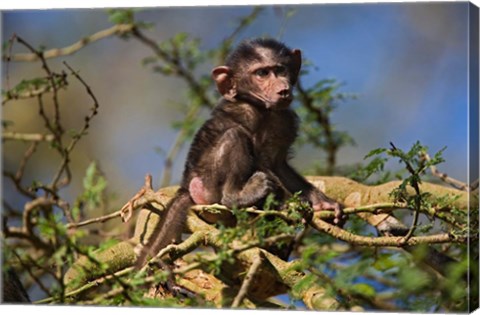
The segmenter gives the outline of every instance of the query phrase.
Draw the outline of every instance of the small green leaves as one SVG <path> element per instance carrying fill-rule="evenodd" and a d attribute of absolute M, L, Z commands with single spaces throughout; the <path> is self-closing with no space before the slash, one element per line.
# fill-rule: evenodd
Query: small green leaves
<path fill-rule="evenodd" d="M 366 283 L 358 283 L 354 284 L 349 288 L 352 293 L 353 293 L 367 297 L 374 297 L 376 294 L 374 287 Z"/>
<path fill-rule="evenodd" d="M 107 184 L 106 180 L 99 172 L 95 161 L 91 162 L 86 171 L 86 174 L 83 180 L 84 193 L 80 196 L 82 200 L 87 203 L 90 208 L 94 208 L 98 206 L 101 202 L 102 196 Z"/>
<path fill-rule="evenodd" d="M 336 80 L 327 79 L 319 81 L 310 88 L 303 88 L 300 81 L 298 84 L 298 95 L 295 102 L 297 114 L 301 117 L 302 124 L 300 125 L 299 136 L 296 141 L 298 145 L 310 144 L 324 151 L 327 155 L 326 167 L 323 172 L 327 174 L 332 174 L 335 163 L 335 157 L 339 149 L 345 146 L 354 144 L 353 138 L 346 132 L 336 130 L 335 126 L 331 121 L 331 113 L 339 104 L 354 96 L 338 92 L 340 85 Z M 310 67 L 306 66 L 300 75 L 308 74 Z"/>
<path fill-rule="evenodd" d="M 398 266 L 398 261 L 396 261 L 392 255 L 388 254 L 382 254 L 377 257 L 376 258 L 372 266 L 377 270 L 380 271 L 384 272 L 389 270 Z"/>
<path fill-rule="evenodd" d="M 363 158 L 365 159 L 369 158 L 373 156 L 382 154 L 388 151 L 388 149 L 384 148 L 379 148 L 372 150 Z"/>
<path fill-rule="evenodd" d="M 115 24 L 133 24 L 134 22 L 134 11 L 131 9 L 108 9 L 107 12 L 109 16 L 109 21 Z"/>
<path fill-rule="evenodd" d="M 364 167 L 357 170 L 356 174 L 354 176 L 358 178 L 362 181 L 364 181 L 372 175 L 372 174 L 377 173 L 383 172 L 385 164 L 388 160 L 387 158 L 381 157 L 375 157 Z M 364 158 L 368 158 L 372 154 L 379 154 L 377 153 L 372 153 L 373 151 L 371 152 Z"/>
<path fill-rule="evenodd" d="M 403 268 L 401 273 L 399 275 L 399 281 L 404 290 L 411 293 L 414 292 L 420 292 L 430 285 L 432 280 L 427 273 L 419 269 L 415 268 Z"/>

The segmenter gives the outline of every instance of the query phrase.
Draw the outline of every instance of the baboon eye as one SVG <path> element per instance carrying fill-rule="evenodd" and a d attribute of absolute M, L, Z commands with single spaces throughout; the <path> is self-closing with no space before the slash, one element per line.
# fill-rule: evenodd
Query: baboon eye
<path fill-rule="evenodd" d="M 286 76 L 287 72 L 287 70 L 285 66 L 276 66 L 274 69 L 275 74 L 278 76 Z"/>
<path fill-rule="evenodd" d="M 258 69 L 254 72 L 256 76 L 263 77 L 265 77 L 269 75 L 270 71 L 268 69 L 264 68 L 259 68 L 261 69 Z"/>

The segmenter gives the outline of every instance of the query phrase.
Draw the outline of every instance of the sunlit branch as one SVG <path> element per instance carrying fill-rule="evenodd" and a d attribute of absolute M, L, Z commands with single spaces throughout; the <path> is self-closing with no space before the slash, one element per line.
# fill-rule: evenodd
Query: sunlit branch
<path fill-rule="evenodd" d="M 50 134 L 45 134 L 27 133 L 7 132 L 3 132 L 2 135 L 2 140 L 15 140 L 26 141 L 39 142 L 43 141 L 50 142 L 54 140 L 54 135 Z"/>
<path fill-rule="evenodd" d="M 457 236 L 447 233 L 424 236 L 413 236 L 407 239 L 403 236 L 368 237 L 354 234 L 338 227 L 330 224 L 318 218 L 314 218 L 310 223 L 315 229 L 326 233 L 338 239 L 349 243 L 350 244 L 361 246 L 369 246 L 382 247 L 389 246 L 396 247 L 411 246 L 421 244 L 460 243 L 465 243 L 468 239 L 463 236 Z"/>
<path fill-rule="evenodd" d="M 134 24 L 118 24 L 106 29 L 98 32 L 84 38 L 78 41 L 71 45 L 61 48 L 56 48 L 44 51 L 42 54 L 45 59 L 53 58 L 61 56 L 65 56 L 73 54 L 83 48 L 89 44 L 110 36 L 115 35 L 121 35 L 130 32 L 134 28 Z M 11 56 L 3 56 L 3 61 L 26 61 L 30 62 L 37 61 L 41 58 L 37 54 L 33 53 L 19 53 Z"/>

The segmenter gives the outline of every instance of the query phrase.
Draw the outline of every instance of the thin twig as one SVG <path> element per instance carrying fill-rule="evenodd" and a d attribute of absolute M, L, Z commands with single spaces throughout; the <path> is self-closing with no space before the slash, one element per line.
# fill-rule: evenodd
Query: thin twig
<path fill-rule="evenodd" d="M 6 66 L 6 84 L 7 90 L 10 90 L 10 79 L 9 68 L 12 54 L 12 50 L 14 42 L 16 38 L 16 34 L 13 34 L 11 38 L 9 39 L 8 44 L 8 53 L 6 57 L 5 56 Z"/>
<path fill-rule="evenodd" d="M 50 82 L 51 87 L 53 91 L 52 99 L 54 107 L 54 125 L 56 129 L 60 134 L 64 130 L 60 123 L 60 113 L 58 97 L 58 87 L 55 81 L 55 74 L 51 70 L 46 61 L 43 52 L 37 50 L 22 38 L 18 36 L 16 36 L 17 41 L 29 49 L 33 54 L 37 56 L 41 63 L 43 68 L 47 75 L 47 78 Z"/>
<path fill-rule="evenodd" d="M 7 171 L 3 171 L 3 175 L 11 179 L 16 187 L 17 191 L 28 197 L 32 199 L 36 198 L 36 195 L 25 187 L 23 187 L 21 183 L 26 165 L 28 161 L 32 156 L 36 150 L 37 146 L 38 146 L 38 142 L 33 142 L 25 152 L 20 162 L 19 166 L 15 175 Z"/>
<path fill-rule="evenodd" d="M 404 237 L 402 241 L 402 243 L 406 243 L 413 235 L 413 234 L 416 229 L 418 221 L 421 206 L 420 201 L 421 203 L 421 194 L 419 186 L 417 181 L 413 180 L 411 183 L 415 191 L 416 197 L 414 200 L 415 201 L 415 205 L 414 214 L 410 229 Z M 413 175 L 419 175 L 415 171 L 411 164 L 400 155 L 400 158 L 406 165 L 407 170 Z M 392 142 L 390 142 L 391 148 L 392 146 L 392 151 L 396 151 L 399 152 L 399 151 Z"/>
<path fill-rule="evenodd" d="M 279 28 L 278 33 L 276 37 L 277 39 L 281 40 L 284 35 L 286 30 L 287 30 L 287 23 L 291 15 L 290 13 L 291 11 L 296 9 L 287 8 L 283 8 L 282 13 L 281 24 Z"/>
<path fill-rule="evenodd" d="M 27 150 L 26 150 L 22 159 L 20 162 L 18 169 L 15 175 L 15 180 L 16 180 L 20 183 L 23 177 L 28 160 L 30 159 L 35 152 L 38 145 L 38 142 L 33 142 L 33 144 L 32 142 Z"/>
<path fill-rule="evenodd" d="M 52 252 L 52 248 L 49 243 L 38 236 L 35 232 L 35 223 L 33 217 L 35 211 L 39 208 L 43 208 L 50 207 L 56 203 L 53 200 L 45 197 L 39 197 L 26 203 L 22 214 L 22 227 L 8 227 L 4 221 L 3 228 L 5 238 L 14 237 L 24 239 L 28 241 L 33 244 L 36 248 L 40 248 L 48 252 Z"/>
<path fill-rule="evenodd" d="M 234 308 L 238 308 L 244 298 L 247 294 L 248 290 L 252 283 L 255 275 L 259 269 L 262 263 L 263 258 L 263 254 L 260 250 L 259 255 L 255 256 L 251 265 L 243 281 L 240 289 L 232 304 L 233 309 Z"/>
<path fill-rule="evenodd" d="M 45 197 L 39 197 L 36 199 L 26 203 L 24 207 L 23 216 L 22 222 L 24 231 L 29 235 L 33 237 L 35 235 L 34 226 L 35 228 L 32 218 L 34 211 L 42 207 L 44 208 L 53 206 L 55 203 L 53 200 Z"/>
<path fill-rule="evenodd" d="M 325 135 L 325 150 L 327 154 L 327 166 L 326 171 L 327 175 L 333 174 L 334 168 L 336 164 L 336 154 L 338 149 L 338 145 L 335 141 L 329 116 L 320 108 L 314 106 L 314 100 L 308 91 L 304 89 L 301 83 L 301 80 L 298 80 L 297 85 L 297 90 L 299 93 L 299 97 L 304 107 L 314 115 L 316 120 L 323 130 Z"/>
<path fill-rule="evenodd" d="M 10 101 L 15 100 L 26 99 L 33 98 L 51 91 L 51 87 L 49 85 L 45 85 L 45 86 L 27 91 L 18 92 L 10 90 L 5 91 L 5 96 L 2 101 L 2 105 L 4 105 Z M 63 88 L 63 87 L 67 86 L 67 82 L 64 77 L 63 79 L 60 76 L 60 79 L 57 83 L 59 88 Z"/>
<path fill-rule="evenodd" d="M 21 93 L 13 93 L 8 90 L 5 95 L 5 96 L 2 101 L 2 105 L 4 105 L 8 102 L 12 100 L 25 99 L 36 97 L 49 91 L 51 87 L 47 86 L 38 89 L 25 92 Z"/>
<path fill-rule="evenodd" d="M 246 16 L 241 18 L 239 23 L 235 30 L 230 34 L 226 40 L 227 41 L 233 41 L 234 38 L 239 35 L 240 32 L 247 26 L 251 24 L 251 22 L 255 20 L 258 16 L 258 15 L 265 9 L 259 6 L 258 6 L 253 8 L 252 12 L 250 14 Z"/>
<path fill-rule="evenodd" d="M 28 271 L 27 272 L 33 280 L 39 287 L 47 296 L 50 296 L 51 294 L 50 290 L 46 287 L 38 277 L 33 273 L 32 266 L 27 265 L 20 256 L 15 249 L 12 249 L 12 251 L 15 256 L 24 270 Z M 29 260 L 36 264 L 36 262 L 28 256 Z"/>
<path fill-rule="evenodd" d="M 117 287 L 119 288 L 114 288 L 111 290 L 103 294 L 97 295 L 96 293 L 94 299 L 90 301 L 83 301 L 82 304 L 85 305 L 100 305 L 104 304 L 105 301 L 109 301 L 114 297 L 120 294 L 124 294 L 125 292 L 125 288 L 121 287 Z M 146 280 L 145 283 L 147 283 Z"/>
<path fill-rule="evenodd" d="M 63 152 L 64 154 L 62 163 L 59 168 L 50 185 L 50 187 L 55 187 L 60 179 L 61 176 L 64 170 L 67 175 L 62 183 L 63 186 L 67 185 L 70 181 L 71 177 L 70 171 L 68 165 L 70 161 L 69 156 L 71 152 L 89 127 L 91 119 L 98 114 L 99 103 L 98 102 L 90 87 L 89 86 L 78 73 L 73 70 L 65 61 L 64 64 L 79 81 L 85 88 L 88 94 L 94 102 L 89 114 L 85 118 L 84 124 L 82 128 L 72 139 L 69 145 Z"/>
<path fill-rule="evenodd" d="M 62 163 L 50 186 L 53 190 L 56 185 L 60 177 L 65 170 L 68 184 L 71 174 L 68 166 L 69 162 L 68 152 L 65 152 L 62 142 L 62 137 L 64 130 L 60 122 L 60 107 L 58 97 L 58 87 L 56 81 L 55 83 L 56 74 L 52 72 L 45 59 L 43 52 L 37 50 L 27 42 L 20 37 L 16 36 L 17 41 L 26 47 L 41 61 L 42 67 L 46 74 L 53 92 L 52 97 L 54 112 L 53 122 L 47 117 L 43 106 L 42 95 L 38 95 L 38 99 L 40 107 L 40 114 L 44 119 L 46 126 L 52 133 L 55 137 L 56 146 L 55 147 L 62 157 Z M 64 79 L 66 75 L 59 76 Z"/>
<path fill-rule="evenodd" d="M 438 171 L 437 167 L 435 165 L 431 165 L 430 168 L 432 174 L 451 186 L 460 190 L 467 191 L 471 190 L 470 189 L 469 185 L 463 182 L 450 177 L 445 173 Z M 424 152 L 421 157 L 427 161 L 431 161 L 431 158 L 428 153 Z"/>
<path fill-rule="evenodd" d="M 122 216 L 121 215 L 121 211 L 120 210 L 110 214 L 99 217 L 86 220 L 81 222 L 75 223 L 70 223 L 66 225 L 66 228 L 69 229 L 77 228 L 96 223 L 103 223 L 111 219 Z"/>
<path fill-rule="evenodd" d="M 96 223 L 102 223 L 115 218 L 120 217 L 124 218 L 124 221 L 128 221 L 127 219 L 132 215 L 127 213 L 144 206 L 150 203 L 156 203 L 162 206 L 165 198 L 160 192 L 153 191 L 152 186 L 152 179 L 151 175 L 147 174 L 145 178 L 145 183 L 143 187 L 137 192 L 135 196 L 130 199 L 121 209 L 113 213 L 76 223 L 71 223 L 66 225 L 66 229 L 71 229 L 80 227 Z"/>
<path fill-rule="evenodd" d="M 259 210 L 254 207 L 248 207 L 244 209 L 242 209 L 242 210 L 252 214 L 255 214 L 259 216 L 259 217 L 264 216 L 276 216 L 281 218 L 289 222 L 293 220 L 285 214 L 287 213 L 281 211 L 273 210 Z M 197 212 L 210 211 L 222 211 L 231 212 L 231 209 L 223 205 L 219 204 L 212 204 L 210 205 L 195 205 L 191 207 L 191 209 Z"/>
<path fill-rule="evenodd" d="M 101 284 L 107 281 L 127 274 L 133 271 L 135 269 L 132 267 L 128 267 L 112 274 L 93 280 L 79 288 L 65 293 L 64 298 L 72 297 L 88 290 L 92 288 L 97 287 Z M 48 298 L 32 302 L 35 304 L 41 304 L 50 303 L 55 301 L 55 297 L 50 297 Z"/>
<path fill-rule="evenodd" d="M 37 99 L 39 107 L 39 114 L 42 118 L 44 122 L 45 126 L 54 136 L 55 141 L 58 139 L 57 130 L 55 130 L 55 129 L 51 123 L 46 113 L 44 104 L 43 99 L 43 94 L 39 94 L 37 97 Z"/>
<path fill-rule="evenodd" d="M 223 63 L 227 57 L 231 50 L 232 45 L 236 37 L 248 26 L 253 22 L 264 9 L 259 6 L 253 8 L 252 12 L 247 16 L 241 18 L 237 27 L 231 32 L 229 36 L 224 39 L 222 45 L 218 45 L 222 48 L 221 49 L 218 62 Z"/>
<path fill-rule="evenodd" d="M 173 58 L 165 51 L 153 40 L 144 35 L 138 28 L 134 27 L 132 30 L 132 34 L 134 38 L 135 38 L 150 48 L 158 57 L 166 62 L 172 66 L 176 75 L 184 79 L 188 84 L 192 90 L 194 94 L 198 95 L 201 101 L 200 103 L 211 108 L 213 107 L 215 103 L 209 97 L 204 89 L 201 85 L 195 78 L 192 73 L 181 64 L 178 59 Z"/>

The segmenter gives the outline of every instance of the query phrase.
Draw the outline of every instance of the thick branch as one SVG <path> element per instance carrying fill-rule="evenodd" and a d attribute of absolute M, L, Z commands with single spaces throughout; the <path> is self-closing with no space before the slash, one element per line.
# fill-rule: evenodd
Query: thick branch
<path fill-rule="evenodd" d="M 244 244 L 232 246 L 229 252 L 236 257 L 234 264 L 222 264 L 222 275 L 241 285 L 245 272 L 251 269 L 256 257 L 262 252 L 266 257 L 256 272 L 255 281 L 249 284 L 249 296 L 262 299 L 285 292 L 288 287 L 292 287 L 306 275 L 294 269 L 294 263 L 288 263 L 269 253 L 259 248 L 259 242 L 248 242 Z M 134 235 L 129 241 L 121 243 L 108 251 L 108 255 L 95 255 L 99 261 L 107 263 L 110 271 L 114 272 L 118 267 L 125 268 L 132 264 L 135 260 L 134 248 L 146 243 L 150 236 L 153 229 L 158 222 L 162 207 L 174 194 L 177 187 L 168 187 L 155 192 L 151 188 L 138 199 L 133 202 L 134 207 L 147 204 L 149 199 L 158 207 L 154 212 L 152 207 L 140 210 L 136 223 Z M 340 201 L 351 192 L 362 191 L 359 195 L 359 203 L 351 204 L 350 211 L 362 211 L 366 215 L 374 217 L 378 207 L 386 208 L 400 206 L 389 202 L 388 192 L 397 186 L 393 183 L 373 187 L 365 186 L 345 178 L 335 177 L 326 177 L 322 178 L 313 178 L 313 182 L 319 185 L 322 180 L 327 194 Z M 314 227 L 339 239 L 356 245 L 373 246 L 409 246 L 421 243 L 434 243 L 457 242 L 466 241 L 447 234 L 443 234 L 428 236 L 414 236 L 404 243 L 402 236 L 368 237 L 354 234 L 327 223 L 316 217 L 311 221 Z M 193 211 L 187 217 L 186 228 L 192 235 L 179 245 L 169 247 L 161 251 L 158 256 L 168 253 L 173 260 L 182 257 L 200 246 L 210 246 L 214 248 L 224 248 L 225 244 L 221 240 L 221 232 L 212 225 L 200 219 Z M 340 306 L 321 285 L 302 289 L 299 296 L 310 309 L 336 309 Z M 175 269 L 174 273 L 184 283 L 191 283 L 181 277 L 185 274 L 198 271 L 209 259 L 216 259 L 215 255 L 211 255 L 205 259 L 191 261 L 188 265 Z M 455 205 L 460 208 L 464 207 L 463 192 L 435 185 L 424 183 L 422 189 L 433 193 L 446 192 L 459 194 L 460 198 L 454 201 Z M 84 260 L 83 264 L 76 263 L 75 272 L 78 276 L 78 267 L 86 272 L 91 273 Z M 271 237 L 273 243 L 278 242 L 279 237 L 283 239 L 284 235 L 276 235 Z M 214 205 L 213 208 L 223 211 L 224 206 Z M 196 206 L 196 211 L 200 210 L 206 206 Z M 83 279 L 92 279 L 92 274 Z M 154 194 L 151 198 L 146 198 L 148 194 Z M 370 206 L 363 201 L 374 203 Z M 67 278 L 72 279 L 70 271 Z M 259 210 L 250 209 L 251 213 Z M 378 214 L 383 217 L 389 214 Z M 263 241 L 270 242 L 270 238 Z"/>
<path fill-rule="evenodd" d="M 411 237 L 407 239 L 403 236 L 381 237 L 370 237 L 353 234 L 336 226 L 330 224 L 318 218 L 314 218 L 311 222 L 311 225 L 316 229 L 324 232 L 338 239 L 355 245 L 368 246 L 380 246 L 384 247 L 386 246 L 401 247 L 406 245 L 410 246 L 427 243 L 433 244 L 434 243 L 447 243 L 456 242 L 463 243 L 467 241 L 467 237 L 456 237 L 448 233 L 424 236 Z"/>
<path fill-rule="evenodd" d="M 361 199 L 358 205 L 360 206 L 381 203 L 389 203 L 392 201 L 390 195 L 391 191 L 400 185 L 402 181 L 393 181 L 374 186 L 365 185 L 344 177 L 340 177 L 308 176 L 307 179 L 312 182 L 315 186 L 324 187 L 324 191 L 329 197 L 340 201 L 344 200 L 353 193 L 360 193 Z M 435 196 L 443 196 L 458 197 L 458 199 L 454 200 L 451 205 L 463 211 L 470 210 L 469 197 L 467 192 L 436 184 L 426 182 L 422 182 L 419 186 L 422 192 L 427 192 Z M 413 195 L 414 191 L 409 187 L 406 191 Z M 475 208 L 478 209 L 478 202 Z"/>

